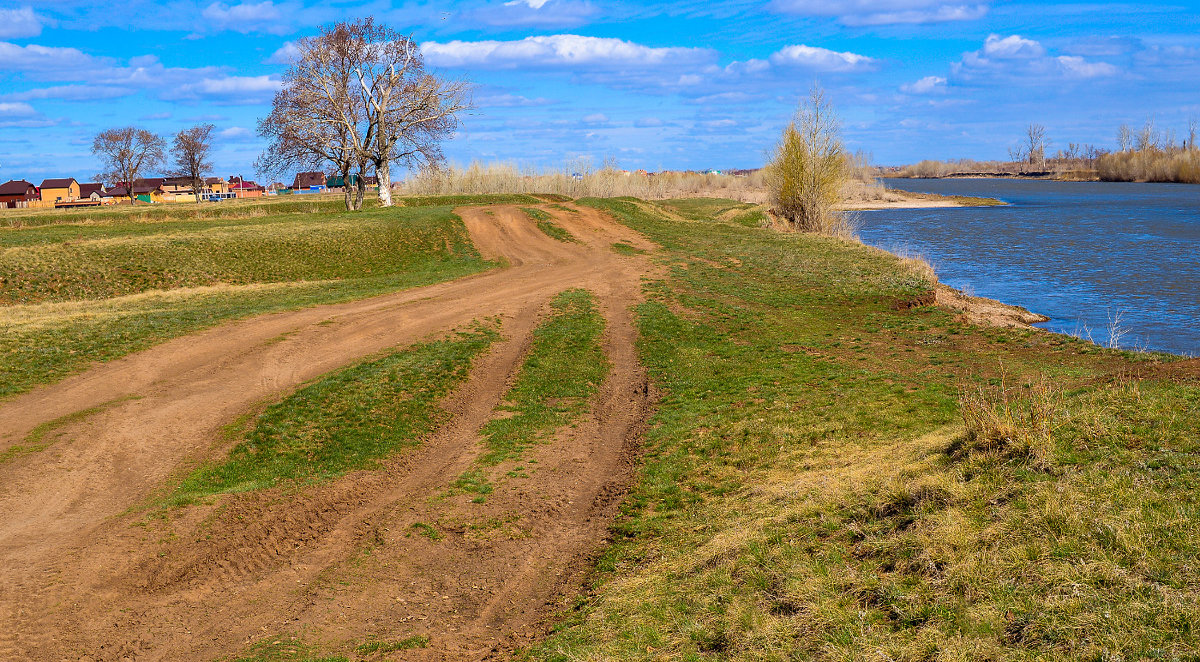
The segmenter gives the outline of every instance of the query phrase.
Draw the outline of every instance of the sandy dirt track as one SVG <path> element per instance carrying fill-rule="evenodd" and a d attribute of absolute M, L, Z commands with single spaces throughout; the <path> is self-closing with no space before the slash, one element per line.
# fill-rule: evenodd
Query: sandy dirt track
<path fill-rule="evenodd" d="M 292 636 L 343 652 L 374 637 L 384 642 L 425 635 L 429 646 L 371 659 L 473 660 L 494 657 L 537 636 L 548 613 L 573 592 L 604 536 L 631 472 L 630 455 L 652 399 L 637 358 L 630 306 L 640 299 L 641 279 L 651 268 L 647 258 L 617 255 L 610 247 L 617 240 L 652 249 L 639 235 L 588 208 L 569 213 L 545 207 L 580 243 L 550 240 L 514 206 L 460 208 L 475 245 L 488 258 L 504 258 L 512 266 L 459 280 L 360 301 L 251 318 L 163 344 L 0 405 L 0 450 L 22 443 L 37 425 L 97 406 L 104 408 L 56 431 L 53 446 L 0 465 L 0 660 L 204 660 L 236 655 L 258 641 L 289 648 Z M 436 336 L 485 316 L 501 317 L 503 337 L 473 368 L 469 382 L 444 404 L 454 419 L 418 449 L 398 455 L 377 471 L 356 472 L 296 495 L 271 490 L 222 498 L 218 503 L 181 509 L 162 520 L 132 512 L 182 468 L 229 451 L 220 427 L 305 382 L 378 351 Z M 538 466 L 529 479 L 502 481 L 484 505 L 462 496 L 436 499 L 480 452 L 478 429 L 491 418 L 528 349 L 531 333 L 551 297 L 570 286 L 593 290 L 608 324 L 603 344 L 613 367 L 586 420 L 535 451 Z M 438 541 L 413 533 L 414 522 L 434 523 L 446 535 Z"/>

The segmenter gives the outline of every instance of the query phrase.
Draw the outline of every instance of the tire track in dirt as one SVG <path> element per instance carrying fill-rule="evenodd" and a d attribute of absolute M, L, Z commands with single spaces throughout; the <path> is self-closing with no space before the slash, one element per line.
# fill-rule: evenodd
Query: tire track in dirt
<path fill-rule="evenodd" d="M 609 247 L 617 240 L 652 249 L 642 237 L 587 208 L 571 214 L 544 208 L 582 242 L 568 244 L 549 239 L 514 206 L 459 210 L 484 257 L 506 260 L 513 267 L 384 297 L 251 319 L 170 342 L 15 399 L 0 408 L 0 449 L 19 442 L 39 423 L 131 394 L 141 395 L 60 430 L 63 438 L 49 449 L 0 465 L 0 512 L 11 513 L 0 526 L 0 659 L 208 659 L 237 652 L 261 637 L 302 630 L 326 645 L 415 632 L 431 637 L 430 648 L 396 654 L 418 659 L 478 659 L 533 637 L 551 604 L 578 580 L 605 533 L 630 473 L 629 453 L 650 404 L 644 373 L 637 363 L 630 306 L 640 299 L 640 277 L 651 269 L 646 258 L 618 256 Z M 445 403 L 454 419 L 421 447 L 390 460 L 382 470 L 351 475 L 289 496 L 274 490 L 223 498 L 218 505 L 187 508 L 150 524 L 122 512 L 143 500 L 183 464 L 223 454 L 220 425 L 299 384 L 384 348 L 411 343 L 483 316 L 501 316 L 506 339 L 477 363 L 466 386 Z M 505 480 L 486 504 L 472 504 L 463 497 L 436 498 L 478 454 L 478 432 L 504 393 L 528 345 L 536 319 L 550 297 L 569 286 L 593 290 L 608 324 L 604 344 L 613 367 L 587 420 L 534 452 L 540 461 L 533 481 Z M 412 533 L 415 522 L 435 522 L 446 535 L 439 543 Z"/>

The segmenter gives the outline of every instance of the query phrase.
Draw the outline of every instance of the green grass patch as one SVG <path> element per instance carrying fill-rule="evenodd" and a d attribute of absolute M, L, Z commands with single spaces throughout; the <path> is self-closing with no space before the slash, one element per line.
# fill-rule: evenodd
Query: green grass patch
<path fill-rule="evenodd" d="M 0 252 L 0 261 L 14 268 L 0 292 L 5 301 L 33 300 L 40 303 L 0 307 L 0 398 L 79 372 L 93 362 L 111 360 L 168 339 L 238 318 L 318 304 L 342 302 L 469 275 L 491 267 L 472 247 L 466 229 L 448 206 L 370 211 L 361 214 L 299 213 L 231 220 L 170 220 L 152 223 L 127 221 L 91 226 L 50 226 L 0 231 L 0 241 L 8 241 L 10 248 Z M 84 232 L 84 239 L 71 239 L 73 232 Z"/>
<path fill-rule="evenodd" d="M 929 286 L 898 259 L 856 244 L 812 235 L 782 234 L 711 219 L 702 232 L 623 200 L 581 200 L 608 212 L 662 246 L 670 276 L 647 286 L 648 301 L 638 309 L 641 358 L 664 395 L 649 430 L 639 478 L 615 527 L 615 542 L 599 561 L 595 594 L 564 618 L 555 635 L 526 654 L 529 659 L 838 660 L 1018 660 L 1193 659 L 1200 646 L 1200 526 L 1200 390 L 1195 383 L 1122 377 L 1149 357 L 1093 348 L 1074 339 L 1036 332 L 970 327 L 937 308 L 897 310 L 892 306 Z"/>
<path fill-rule="evenodd" d="M 474 206 L 487 205 L 538 204 L 544 201 L 543 196 L 527 194 L 477 194 L 473 195 L 410 196 L 396 197 L 397 203 L 409 207 L 436 206 Z"/>
<path fill-rule="evenodd" d="M 321 655 L 317 646 L 306 643 L 301 638 L 294 636 L 280 636 L 261 640 L 253 644 L 246 655 L 232 658 L 232 662 L 350 662 L 350 657 L 339 655 Z"/>
<path fill-rule="evenodd" d="M 470 330 L 458 332 L 446 339 L 423 343 L 331 374 L 266 408 L 244 440 L 235 446 L 224 461 L 199 468 L 181 482 L 167 502 L 171 505 L 187 504 L 210 495 L 266 488 L 281 484 L 326 480 L 351 470 L 369 468 L 388 455 L 417 445 L 449 416 L 436 403 L 466 379 L 472 361 L 499 336 L 494 324 L 476 324 Z"/>
<path fill-rule="evenodd" d="M 559 294 L 551 303 L 552 314 L 534 331 L 531 349 L 503 403 L 496 410 L 501 414 L 487 423 L 480 431 L 486 448 L 474 467 L 460 476 L 454 486 L 456 490 L 484 497 L 493 490 L 486 469 L 508 461 L 520 460 L 529 446 L 546 441 L 558 429 L 571 423 L 587 410 L 590 398 L 608 373 L 609 365 L 599 341 L 605 326 L 603 318 L 596 309 L 591 292 L 574 288 Z"/>
<path fill-rule="evenodd" d="M 365 643 L 355 648 L 355 652 L 364 655 L 374 655 L 410 649 L 425 648 L 429 642 L 429 638 L 424 636 L 412 636 L 399 641 L 389 642 L 371 642 Z"/>
<path fill-rule="evenodd" d="M 0 453 L 0 465 L 4 463 L 25 455 L 42 451 L 52 445 L 57 439 L 56 432 L 63 427 L 78 422 L 118 404 L 132 400 L 138 399 L 142 396 L 126 396 L 50 420 L 40 424 L 30 431 L 23 443 L 11 446 Z"/>
<path fill-rule="evenodd" d="M 645 251 L 625 242 L 612 243 L 611 247 L 613 251 L 619 254 L 627 256 L 643 255 L 647 253 Z"/>
<path fill-rule="evenodd" d="M 422 522 L 416 522 L 410 527 L 420 534 L 435 542 L 439 541 L 444 537 L 436 528 L 429 524 Z"/>
<path fill-rule="evenodd" d="M 753 208 L 755 205 L 730 199 L 714 198 L 680 198 L 655 201 L 653 204 L 666 208 L 687 219 L 706 221 L 735 210 L 747 210 Z"/>
<path fill-rule="evenodd" d="M 568 242 L 574 242 L 577 240 L 566 230 L 552 221 L 552 216 L 544 211 L 534 208 L 522 207 L 520 210 L 533 220 L 541 231 L 548 236 L 559 241 Z"/>

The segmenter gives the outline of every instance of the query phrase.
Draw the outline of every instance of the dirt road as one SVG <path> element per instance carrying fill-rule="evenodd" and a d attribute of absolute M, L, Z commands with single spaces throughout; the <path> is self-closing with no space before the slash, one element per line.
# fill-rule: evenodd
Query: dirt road
<path fill-rule="evenodd" d="M 305 643 L 345 653 L 358 644 L 428 637 L 428 644 L 370 659 L 484 659 L 538 635 L 539 624 L 577 584 L 604 534 L 630 473 L 629 454 L 650 403 L 644 374 L 637 362 L 630 308 L 640 297 L 640 278 L 652 268 L 644 257 L 619 255 L 610 249 L 616 240 L 651 249 L 642 237 L 587 208 L 566 212 L 545 208 L 581 242 L 555 242 L 515 207 L 471 207 L 458 210 L 484 256 L 505 259 L 512 266 L 463 279 L 376 298 L 254 318 L 179 339 L 19 397 L 0 406 L 0 451 L 22 442 L 40 424 L 98 407 L 97 411 L 56 429 L 50 448 L 0 464 L 0 660 L 204 660 L 244 653 L 253 645 L 300 651 Z M 504 339 L 474 366 L 468 384 L 445 403 L 454 419 L 421 447 L 390 460 L 382 470 L 358 472 L 296 494 L 274 490 L 224 497 L 218 503 L 184 508 L 156 520 L 133 511 L 182 468 L 229 451 L 221 426 L 313 378 L 386 348 L 406 345 L 485 316 L 501 316 Z M 438 496 L 480 453 L 478 429 L 490 419 L 528 348 L 532 331 L 552 296 L 572 286 L 593 290 L 608 324 L 604 344 L 613 367 L 586 420 L 537 450 L 538 470 L 533 480 L 505 482 L 483 505 Z M 434 523 L 447 534 L 438 541 L 413 532 L 415 522 Z"/>

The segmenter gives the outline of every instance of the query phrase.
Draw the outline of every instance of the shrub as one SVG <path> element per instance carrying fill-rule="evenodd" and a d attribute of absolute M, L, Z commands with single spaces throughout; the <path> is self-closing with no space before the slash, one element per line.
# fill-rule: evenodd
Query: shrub
<path fill-rule="evenodd" d="M 792 229 L 841 236 L 852 235 L 852 226 L 849 216 L 836 210 L 835 206 L 841 201 L 843 187 L 849 175 L 849 163 L 840 138 L 840 127 L 836 115 L 820 89 L 814 87 L 808 100 L 802 104 L 793 120 L 785 129 L 767 169 L 767 187 L 772 211 L 788 223 Z"/>

